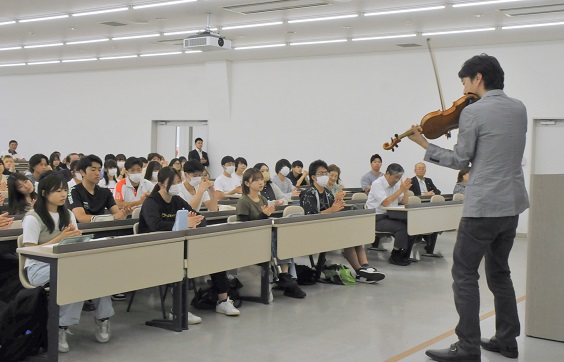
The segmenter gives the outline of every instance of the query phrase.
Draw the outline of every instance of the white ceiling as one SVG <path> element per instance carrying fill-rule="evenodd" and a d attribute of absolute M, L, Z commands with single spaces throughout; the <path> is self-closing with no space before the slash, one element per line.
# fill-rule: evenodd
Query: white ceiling
<path fill-rule="evenodd" d="M 397 45 L 407 43 L 425 46 L 425 32 L 493 27 L 497 29 L 488 32 L 431 36 L 434 48 L 546 41 L 564 41 L 564 25 L 508 30 L 501 30 L 502 26 L 564 21 L 564 11 L 552 11 L 537 14 L 507 17 L 501 9 L 519 8 L 552 5 L 551 10 L 564 9 L 564 1 L 506 1 L 505 3 L 463 7 L 452 6 L 471 0 L 428 1 L 398 0 L 284 0 L 286 4 L 325 2 L 329 5 L 245 15 L 224 9 L 229 6 L 268 2 L 273 0 L 252 1 L 248 0 L 199 0 L 194 2 L 111 13 L 51 20 L 0 25 L 0 49 L 32 45 L 158 33 L 158 37 L 132 40 L 110 40 L 100 43 L 65 45 L 47 48 L 0 50 L 0 75 L 40 73 L 139 67 L 144 66 L 201 63 L 212 60 L 246 60 L 370 52 L 410 50 Z M 164 36 L 165 32 L 206 28 L 207 13 L 211 13 L 211 27 L 219 27 L 221 35 L 233 41 L 233 47 L 306 41 L 347 39 L 340 43 L 281 47 L 268 49 L 234 50 L 115 60 L 97 60 L 85 62 L 13 66 L 1 65 L 182 51 L 181 39 L 189 35 Z M 64 0 L 39 1 L 35 0 L 1 0 L 0 5 L 0 22 L 105 9 L 171 0 L 135 0 L 131 1 L 89 0 L 78 1 Z M 445 9 L 375 16 L 363 16 L 366 12 L 411 7 L 420 7 L 427 5 L 446 5 Z M 289 24 L 287 20 L 358 13 L 356 18 Z M 223 26 L 268 22 L 283 21 L 280 25 L 222 31 Z M 411 38 L 361 41 L 349 41 L 353 38 L 403 34 L 418 34 Z M 103 22 L 119 22 L 124 26 L 104 26 Z"/>

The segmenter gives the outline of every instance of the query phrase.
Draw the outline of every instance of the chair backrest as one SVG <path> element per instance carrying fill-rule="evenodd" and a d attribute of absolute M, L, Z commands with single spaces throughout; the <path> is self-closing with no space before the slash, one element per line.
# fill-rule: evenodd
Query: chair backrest
<path fill-rule="evenodd" d="M 291 215 L 304 215 L 305 213 L 304 209 L 300 206 L 296 205 L 289 205 L 291 206 L 287 206 L 283 211 L 283 217 L 287 217 Z"/>
<path fill-rule="evenodd" d="M 408 204 L 419 204 L 421 203 L 421 199 L 417 196 L 413 196 L 413 195 L 408 197 Z"/>
<path fill-rule="evenodd" d="M 408 191 L 408 196 L 415 196 L 413 191 L 409 190 Z"/>
<path fill-rule="evenodd" d="M 139 222 L 138 222 L 134 224 L 133 227 L 133 234 L 135 234 L 135 235 L 139 233 Z"/>
<path fill-rule="evenodd" d="M 132 213 L 132 217 L 133 219 L 137 219 L 139 218 L 142 206 L 138 206 L 138 207 L 134 209 Z"/>
<path fill-rule="evenodd" d="M 453 195 L 453 201 L 463 201 L 464 199 L 464 194 L 457 193 Z"/>
<path fill-rule="evenodd" d="M 229 211 L 236 210 L 236 207 L 232 205 L 220 205 L 222 204 L 218 205 L 218 211 Z"/>
<path fill-rule="evenodd" d="M 433 202 L 444 202 L 445 200 L 445 198 L 441 195 L 434 195 L 432 196 L 430 201 Z"/>
<path fill-rule="evenodd" d="M 97 222 L 112 221 L 114 220 L 114 216 L 111 214 L 105 214 L 103 215 L 96 215 L 92 217 L 91 222 Z"/>
<path fill-rule="evenodd" d="M 351 199 L 354 200 L 367 200 L 368 196 L 364 193 L 363 192 L 359 192 L 357 193 L 353 193 Z"/>
<path fill-rule="evenodd" d="M 227 218 L 227 223 L 229 224 L 238 223 L 239 221 L 237 219 L 237 215 L 232 215 Z"/>
<path fill-rule="evenodd" d="M 21 254 L 18 253 L 18 257 L 19 267 L 18 265 L 19 278 L 22 285 L 24 287 L 27 289 L 31 289 L 35 288 L 35 286 L 31 285 L 27 277 L 27 274 L 24 268 L 25 266 L 26 257 Z M 22 248 L 23 246 L 23 235 L 19 235 L 17 239 L 17 244 L 18 248 Z"/>

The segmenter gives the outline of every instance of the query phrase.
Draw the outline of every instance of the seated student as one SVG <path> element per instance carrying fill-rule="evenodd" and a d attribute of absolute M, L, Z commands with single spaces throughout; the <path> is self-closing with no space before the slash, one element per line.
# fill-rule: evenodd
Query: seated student
<path fill-rule="evenodd" d="M 203 181 L 207 181 L 211 180 L 209 172 L 208 173 L 207 169 L 203 169 L 205 170 L 202 173 L 202 179 Z M 214 185 L 215 187 L 215 184 Z"/>
<path fill-rule="evenodd" d="M 467 169 L 460 170 L 457 177 L 457 183 L 454 188 L 453 193 L 454 194 L 464 194 L 466 185 L 469 179 L 470 175 L 470 169 L 466 168 Z"/>
<path fill-rule="evenodd" d="M 82 176 L 78 170 L 79 160 L 76 160 L 72 161 L 69 167 L 69 171 L 71 176 L 71 179 L 67 182 L 69 191 L 76 185 L 81 183 L 82 181 Z"/>
<path fill-rule="evenodd" d="M 228 196 L 237 194 L 241 194 L 241 185 L 240 180 L 232 176 L 235 170 L 235 160 L 230 156 L 226 156 L 221 159 L 221 164 L 224 170 L 222 174 L 215 179 L 214 186 L 215 190 L 218 200 L 225 200 Z"/>
<path fill-rule="evenodd" d="M 242 189 L 243 193 L 242 197 L 238 200 L 236 208 L 238 221 L 250 221 L 263 219 L 267 219 L 275 209 L 274 205 L 268 205 L 268 200 L 260 194 L 265 184 L 262 172 L 255 168 L 245 170 L 242 180 Z M 293 261 L 289 259 L 287 260 L 278 260 L 278 264 L 281 268 L 281 272 L 278 276 L 277 286 L 284 289 L 284 295 L 294 298 L 303 298 L 307 295 L 298 286 L 296 281 L 292 278 L 288 272 Z M 276 258 L 276 240 L 272 241 L 272 255 Z"/>
<path fill-rule="evenodd" d="M 8 211 L 10 215 L 24 214 L 32 209 L 34 203 L 37 198 L 37 193 L 35 192 L 35 188 L 31 181 L 21 173 L 17 172 L 9 176 L 7 181 L 8 193 Z"/>
<path fill-rule="evenodd" d="M 361 177 L 361 187 L 367 194 L 370 190 L 372 183 L 384 174 L 380 170 L 382 163 L 382 159 L 380 155 L 376 154 L 371 156 L 370 161 L 371 170 Z"/>
<path fill-rule="evenodd" d="M 300 190 L 296 189 L 290 180 L 286 177 L 290 172 L 290 168 L 291 166 L 288 160 L 282 159 L 276 163 L 275 168 L 276 175 L 270 180 L 281 189 L 287 199 L 290 199 L 294 196 L 300 196 Z"/>
<path fill-rule="evenodd" d="M 181 161 L 177 158 L 173 158 L 168 165 L 168 167 L 172 167 L 180 176 L 182 172 L 182 170 Z"/>
<path fill-rule="evenodd" d="M 436 187 L 430 178 L 424 177 L 426 173 L 426 165 L 422 162 L 420 162 L 415 165 L 414 171 L 416 175 L 412 179 L 412 184 L 410 189 L 414 194 L 416 196 L 427 196 L 440 195 L 441 191 Z"/>
<path fill-rule="evenodd" d="M 30 180 L 33 184 L 34 188 L 38 180 L 42 173 L 43 173 L 49 169 L 49 161 L 46 155 L 40 154 L 34 154 L 29 161 L 29 171 L 25 174 Z"/>
<path fill-rule="evenodd" d="M 141 205 L 150 194 L 154 186 L 150 181 L 144 179 L 141 172 L 142 168 L 142 161 L 135 157 L 129 157 L 126 161 L 124 166 L 127 172 L 127 177 L 121 180 L 116 184 L 115 193 L 115 198 L 117 206 L 120 208 L 127 206 L 132 208 Z"/>
<path fill-rule="evenodd" d="M 339 167 L 334 164 L 328 165 L 328 173 L 329 179 L 326 187 L 330 190 L 336 200 L 343 199 L 346 193 L 347 192 L 343 191 L 344 186 L 339 183 L 341 171 Z"/>
<path fill-rule="evenodd" d="M 194 210 L 199 211 L 203 203 L 208 211 L 218 211 L 218 202 L 214 187 L 214 182 L 209 180 L 205 181 L 202 178 L 202 174 L 204 170 L 204 166 L 197 160 L 191 160 L 184 163 L 183 169 L 184 171 L 185 180 L 182 184 L 182 187 L 179 196 L 189 203 Z"/>
<path fill-rule="evenodd" d="M 71 169 L 70 167 L 72 162 L 76 160 L 79 160 L 80 158 L 77 153 L 71 153 L 66 156 L 65 161 L 66 169 L 64 169 L 60 172 L 64 175 L 67 182 L 71 181 L 72 177 L 71 173 Z"/>
<path fill-rule="evenodd" d="M 112 159 L 107 159 L 104 164 L 104 171 L 105 171 L 103 176 L 98 184 L 101 187 L 110 189 L 115 196 L 115 191 L 117 183 L 118 183 L 117 178 L 117 162 Z"/>
<path fill-rule="evenodd" d="M 261 195 L 265 197 L 268 201 L 268 205 L 284 205 L 289 204 L 290 200 L 286 198 L 284 194 L 277 185 L 272 183 L 268 166 L 264 163 L 258 163 L 253 167 L 258 170 L 263 174 L 264 184 L 264 188 L 260 192 Z"/>
<path fill-rule="evenodd" d="M 66 208 L 65 203 L 68 194 L 67 183 L 63 175 L 53 171 L 48 171 L 39 179 L 38 192 L 38 198 L 33 209 L 24 218 L 22 223 L 23 231 L 23 243 L 24 247 L 55 244 L 66 238 L 82 235 L 81 231 L 77 229 L 76 219 L 72 213 Z M 110 297 L 94 299 L 95 310 L 94 314 L 96 326 L 95 339 L 101 343 L 107 343 L 111 337 L 111 327 L 109 318 L 115 314 Z M 68 327 L 79 324 L 83 302 L 78 302 L 60 306 L 59 317 L 59 339 L 58 348 L 59 352 L 69 352 L 69 346 L 67 341 Z M 29 282 L 35 286 L 43 286 L 50 281 L 50 265 L 30 258 L 26 258 L 25 269 Z"/>
<path fill-rule="evenodd" d="M 3 174 L 8 175 L 17 171 L 15 169 L 15 164 L 14 160 L 11 156 L 7 155 L 2 158 L 2 159 L 4 163 L 5 167 Z"/>
<path fill-rule="evenodd" d="M 163 158 L 160 154 L 156 153 L 149 153 L 147 157 L 147 159 L 150 163 L 150 161 L 155 161 L 160 163 L 160 162 Z"/>
<path fill-rule="evenodd" d="M 193 228 L 206 225 L 206 221 L 203 216 L 199 214 L 186 202 L 179 195 L 182 186 L 180 177 L 171 167 L 164 167 L 159 171 L 157 184 L 145 202 L 140 214 L 139 225 L 139 232 L 144 233 L 160 231 L 172 231 L 176 219 L 176 215 L 179 210 L 188 210 L 188 227 Z M 234 307 L 233 302 L 227 295 L 227 273 L 225 271 L 217 273 L 211 274 L 213 286 L 218 294 L 218 302 L 216 306 L 216 312 L 230 316 L 237 316 L 241 313 Z M 201 322 L 201 318 L 196 316 L 188 312 L 188 320 L 189 324 L 196 324 Z"/>
<path fill-rule="evenodd" d="M 182 170 L 184 165 L 187 161 L 187 158 L 185 156 L 181 156 L 178 158 L 181 163 L 181 168 Z"/>
<path fill-rule="evenodd" d="M 300 204 L 304 209 L 306 215 L 322 213 L 323 214 L 341 211 L 345 207 L 345 202 L 341 199 L 336 200 L 330 190 L 326 188 L 329 179 L 328 166 L 323 160 L 316 160 L 309 165 L 309 174 L 314 186 L 302 192 L 300 196 Z M 369 265 L 362 245 L 356 247 L 352 247 L 344 249 L 347 260 L 356 272 L 356 280 L 360 282 L 371 283 L 375 283 L 385 278 L 385 275 Z"/>
<path fill-rule="evenodd" d="M 120 180 L 126 177 L 126 175 L 127 169 L 126 171 L 125 166 L 126 156 L 123 154 L 117 154 L 115 158 L 118 168 L 118 172 L 117 179 Z"/>
<path fill-rule="evenodd" d="M 403 167 L 395 163 L 391 163 L 387 168 L 385 175 L 374 181 L 371 187 L 366 204 L 366 208 L 376 209 L 376 230 L 381 231 L 389 232 L 393 234 L 395 239 L 394 248 L 389 259 L 389 263 L 401 266 L 406 266 L 410 264 L 409 258 L 415 237 L 407 235 L 407 225 L 406 220 L 391 219 L 383 208 L 400 204 L 404 205 L 408 203 L 408 192 L 411 185 L 411 179 L 407 178 L 401 183 L 401 179 L 404 173 Z"/>
<path fill-rule="evenodd" d="M 139 157 L 139 158 L 143 164 L 143 170 L 147 167 L 148 163 L 148 160 L 144 157 Z"/>
<path fill-rule="evenodd" d="M 303 170 L 303 164 L 301 160 L 297 160 L 292 163 L 291 168 L 292 166 L 292 171 L 286 177 L 291 181 L 293 185 L 297 187 L 303 185 L 310 185 L 310 181 L 308 177 L 308 173 L 307 170 Z"/>
<path fill-rule="evenodd" d="M 3 212 L 5 213 L 0 214 L 0 230 L 8 229 L 12 224 L 14 220 L 14 218 L 8 218 L 8 212 Z"/>
<path fill-rule="evenodd" d="M 242 157 L 239 157 L 235 159 L 235 171 L 232 176 L 232 177 L 236 177 L 239 181 L 241 184 L 243 174 L 246 169 L 248 165 L 246 159 Z"/>
<path fill-rule="evenodd" d="M 60 161 L 60 155 L 58 152 L 54 152 L 50 155 L 49 160 L 49 164 L 51 167 L 51 169 L 58 172 L 62 170 L 62 169 L 60 166 L 61 162 Z"/>
<path fill-rule="evenodd" d="M 149 161 L 149 162 L 146 169 L 144 174 L 144 178 L 149 181 L 154 185 L 158 182 L 157 179 L 159 170 L 162 168 L 160 162 L 156 161 Z"/>
<path fill-rule="evenodd" d="M 120 219 L 124 219 L 131 214 L 131 207 L 125 206 L 121 211 L 117 206 L 110 190 L 98 186 L 102 166 L 102 162 L 100 158 L 94 155 L 88 155 L 78 161 L 77 169 L 82 178 L 82 183 L 76 185 L 70 191 L 70 195 L 68 199 L 68 206 L 75 216 L 78 222 L 82 223 L 87 222 L 91 222 L 93 216 L 105 214 L 107 209 L 112 214 L 116 220 Z"/>

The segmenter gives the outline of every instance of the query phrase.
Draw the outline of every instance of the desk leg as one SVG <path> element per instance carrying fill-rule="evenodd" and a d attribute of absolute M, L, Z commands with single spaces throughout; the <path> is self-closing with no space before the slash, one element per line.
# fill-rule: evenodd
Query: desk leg
<path fill-rule="evenodd" d="M 50 273 L 49 290 L 48 323 L 48 361 L 54 362 L 58 362 L 58 343 L 59 321 L 59 306 L 57 303 L 57 272 L 58 268 L 57 261 L 50 260 Z"/>
<path fill-rule="evenodd" d="M 315 265 L 316 273 L 316 278 L 318 281 L 321 280 L 321 274 L 325 264 L 326 260 L 326 254 L 327 253 L 323 252 L 319 254 L 317 264 Z"/>
<path fill-rule="evenodd" d="M 270 273 L 270 262 L 259 263 L 261 267 L 261 288 L 260 297 L 252 296 L 240 296 L 241 300 L 260 303 L 269 304 L 269 295 Z"/>
<path fill-rule="evenodd" d="M 182 317 L 181 304 L 184 299 L 182 293 L 182 288 L 183 280 L 178 282 L 174 283 L 173 292 L 173 305 L 174 317 L 173 321 L 165 319 L 157 319 L 145 322 L 145 324 L 149 326 L 157 327 L 174 331 L 178 332 L 182 332 Z"/>

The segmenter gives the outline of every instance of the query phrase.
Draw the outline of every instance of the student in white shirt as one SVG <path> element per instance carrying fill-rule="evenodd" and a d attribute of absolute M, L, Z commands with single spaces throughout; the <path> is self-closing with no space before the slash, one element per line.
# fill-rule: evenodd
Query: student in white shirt
<path fill-rule="evenodd" d="M 107 159 L 104 164 L 104 174 L 98 185 L 103 188 L 107 188 L 111 190 L 114 195 L 115 190 L 117 183 L 117 174 L 118 170 L 116 161 L 112 159 Z"/>
<path fill-rule="evenodd" d="M 125 206 L 132 207 L 142 205 L 145 200 L 150 194 L 154 186 L 151 182 L 143 178 L 143 174 L 141 173 L 142 167 L 142 161 L 135 157 L 129 157 L 126 161 L 124 166 L 127 172 L 127 177 L 118 182 L 116 186 L 115 195 L 116 205 L 120 208 Z"/>
<path fill-rule="evenodd" d="M 215 193 L 213 181 L 205 180 L 202 179 L 202 174 L 204 170 L 204 166 L 197 160 L 190 160 L 184 163 L 183 169 L 186 180 L 183 182 L 178 195 L 188 202 L 193 209 L 199 212 L 202 204 L 206 207 L 208 211 L 218 211 L 218 201 Z"/>
<path fill-rule="evenodd" d="M 81 183 L 82 181 L 82 176 L 78 169 L 79 161 L 78 159 L 71 162 L 69 167 L 71 178 L 69 182 L 68 180 L 68 187 L 69 193 L 72 188 L 76 185 Z"/>
<path fill-rule="evenodd" d="M 235 159 L 235 171 L 232 175 L 232 177 L 237 177 L 235 178 L 239 179 L 239 183 L 241 183 L 244 171 L 247 169 L 248 164 L 245 158 L 241 157 L 239 157 Z"/>
<path fill-rule="evenodd" d="M 293 196 L 296 197 L 300 195 L 300 191 L 292 184 L 291 180 L 286 177 L 290 172 L 291 165 L 289 161 L 285 159 L 281 159 L 276 163 L 275 167 L 275 171 L 276 175 L 270 180 L 281 189 L 287 199 L 291 199 Z"/>
<path fill-rule="evenodd" d="M 224 170 L 222 174 L 215 179 L 214 186 L 215 190 L 218 200 L 224 200 L 228 198 L 228 196 L 242 193 L 241 182 L 236 178 L 232 176 L 235 171 L 235 160 L 230 156 L 225 156 L 221 161 L 222 166 Z"/>

